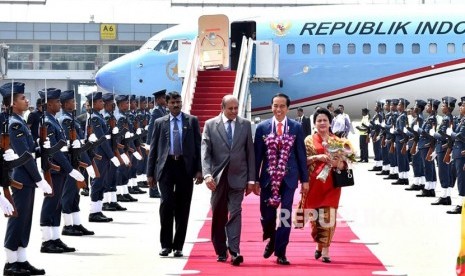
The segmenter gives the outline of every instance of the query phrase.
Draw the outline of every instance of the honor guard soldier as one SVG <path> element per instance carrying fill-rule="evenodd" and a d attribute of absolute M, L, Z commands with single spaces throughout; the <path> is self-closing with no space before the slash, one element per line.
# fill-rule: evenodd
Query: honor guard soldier
<path fill-rule="evenodd" d="M 155 120 L 164 116 L 168 114 L 166 110 L 166 90 L 161 90 L 153 93 L 155 101 L 155 105 L 149 122 L 148 133 L 146 143 L 149 146 L 152 140 L 153 129 Z M 150 198 L 160 198 L 160 194 L 157 186 L 156 186 L 149 189 L 149 194 Z"/>
<path fill-rule="evenodd" d="M 85 137 L 84 131 L 79 123 L 76 119 L 75 112 L 76 112 L 75 91 L 73 90 L 62 91 L 60 98 L 62 109 L 62 115 L 59 120 L 60 123 L 64 131 L 65 136 L 74 151 L 68 151 L 73 166 L 80 164 L 73 164 L 73 161 L 77 163 L 82 162 L 87 165 L 86 170 L 88 174 L 91 178 L 95 178 L 95 172 L 87 152 L 77 152 L 76 150 L 82 147 L 81 141 L 84 141 Z M 75 236 L 90 235 L 94 235 L 94 232 L 87 229 L 82 225 L 81 221 L 79 204 L 80 202 L 79 188 L 75 179 L 71 177 L 67 177 L 63 188 L 62 207 L 64 222 L 64 227 L 62 231 L 62 235 Z M 71 133 L 75 133 L 76 137 L 72 137 Z"/>
<path fill-rule="evenodd" d="M 413 130 L 415 133 L 409 131 L 407 132 L 409 136 L 413 137 L 409 142 L 409 148 L 412 155 L 412 164 L 413 172 L 414 176 L 412 185 L 411 185 L 404 190 L 411 191 L 419 191 L 425 188 L 425 180 L 424 167 L 421 155 L 418 151 L 418 143 L 419 139 L 418 129 L 422 126 L 424 122 L 423 111 L 426 105 L 426 102 L 418 98 L 415 102 L 414 112 L 415 116 L 413 120 L 410 124 L 410 130 Z"/>
<path fill-rule="evenodd" d="M 407 113 L 405 110 L 410 102 L 403 98 L 399 98 L 397 108 L 398 116 L 395 122 L 393 134 L 393 141 L 395 141 L 395 154 L 397 159 L 399 180 L 391 183 L 393 185 L 408 185 L 409 183 L 408 175 L 409 169 L 409 164 L 408 155 L 406 149 L 408 141 L 408 136 L 404 133 L 404 129 L 408 124 Z"/>
<path fill-rule="evenodd" d="M 110 222 L 114 219 L 105 216 L 102 212 L 103 202 L 103 192 L 110 170 L 110 160 L 116 167 L 120 167 L 120 162 L 114 155 L 110 144 L 105 135 L 109 132 L 103 116 L 99 112 L 103 109 L 104 105 L 102 97 L 102 92 L 92 92 L 86 96 L 87 99 L 91 108 L 89 113 L 90 117 L 87 122 L 86 133 L 89 140 L 98 140 L 103 138 L 107 139 L 97 147 L 95 151 L 96 155 L 101 156 L 101 159 L 94 159 L 101 177 L 92 179 L 91 184 L 91 205 L 89 217 L 89 222 Z M 90 137 L 95 134 L 95 139 Z"/>
<path fill-rule="evenodd" d="M 371 131 L 370 136 L 372 140 L 374 155 L 374 159 L 375 163 L 372 169 L 368 171 L 383 171 L 383 164 L 382 151 L 381 140 L 379 136 L 381 129 L 381 124 L 383 121 L 384 114 L 383 111 L 383 101 L 376 101 L 375 108 L 375 113 L 370 121 Z"/>
<path fill-rule="evenodd" d="M 452 159 L 454 160 L 457 178 L 457 184 L 458 192 L 460 200 L 456 206 L 451 210 L 450 210 L 445 213 L 452 214 L 462 214 L 462 206 L 465 202 L 465 175 L 464 171 L 465 167 L 465 97 L 461 97 L 461 101 L 457 104 L 461 107 L 459 109 L 460 114 L 460 118 L 454 132 L 450 133 L 451 137 L 454 141 L 452 153 Z"/>
<path fill-rule="evenodd" d="M 60 226 L 61 218 L 63 189 L 68 177 L 72 178 L 76 181 L 84 181 L 84 176 L 77 170 L 72 167 L 70 160 L 66 153 L 69 151 L 66 145 L 50 157 L 53 164 L 59 164 L 59 171 L 52 170 L 51 175 L 51 184 L 54 189 L 52 196 L 45 196 L 43 202 L 40 219 L 40 223 L 42 235 L 42 240 L 41 253 L 53 253 L 74 252 L 75 248 L 69 247 L 60 240 Z M 45 104 L 43 109 L 45 118 L 45 127 L 43 124 L 41 128 L 46 127 L 46 139 L 45 143 L 50 143 L 51 148 L 60 142 L 60 140 L 67 141 L 63 128 L 55 117 L 58 112 L 60 112 L 61 106 L 60 100 L 61 90 L 53 88 L 48 88 L 38 92 L 39 96 Z M 49 162 L 48 157 L 42 153 L 41 162 Z M 43 141 L 43 136 L 39 138 Z"/>
<path fill-rule="evenodd" d="M 115 105 L 114 100 L 114 94 L 110 93 L 106 93 L 101 96 L 104 102 L 104 107 L 103 116 L 108 128 L 108 133 L 106 133 L 106 137 L 108 141 L 110 141 L 112 149 L 115 155 L 115 156 L 123 154 L 123 153 L 118 147 L 121 139 L 119 134 L 119 130 L 116 124 L 116 120 L 114 116 Z M 117 167 L 112 163 L 110 163 L 110 171 L 107 175 L 107 179 L 105 182 L 103 204 L 102 211 L 124 211 L 128 209 L 121 206 L 117 201 L 117 180 L 116 182 Z M 125 154 L 124 155 L 125 159 L 126 157 L 126 162 L 121 158 L 120 163 L 129 163 L 129 160 Z M 112 127 L 113 123 L 115 125 Z"/>
<path fill-rule="evenodd" d="M 399 178 L 397 160 L 395 149 L 395 140 L 394 129 L 396 121 L 398 116 L 397 111 L 398 99 L 391 99 L 390 112 L 386 117 L 386 123 L 385 127 L 386 131 L 386 142 L 388 151 L 388 155 L 390 167 L 388 176 L 383 179 L 390 180 L 396 180 Z"/>
<path fill-rule="evenodd" d="M 150 119 L 150 115 L 147 111 L 147 98 L 141 95 L 138 99 L 139 105 L 139 109 L 137 114 L 138 122 L 139 122 L 138 126 L 139 128 L 135 131 L 139 138 L 138 139 L 140 146 L 142 158 L 137 164 L 136 179 L 137 187 L 148 188 L 146 172 L 147 160 L 147 153 L 150 148 L 146 143 L 147 132 L 148 128 L 148 123 Z M 134 191 L 141 193 L 146 193 L 146 191 L 141 190 L 138 188 Z"/>
<path fill-rule="evenodd" d="M 6 263 L 3 270 L 4 275 L 45 275 L 45 270 L 36 268 L 29 263 L 26 252 L 30 236 L 34 203 L 35 190 L 36 184 L 44 193 L 51 193 L 52 189 L 48 183 L 44 180 L 39 171 L 34 159 L 30 159 L 24 164 L 13 169 L 11 177 L 24 185 L 22 189 L 12 188 L 13 193 L 12 195 L 18 216 L 9 218 L 5 234 L 4 246 L 6 254 Z M 24 83 L 16 82 L 14 83 L 8 83 L 0 87 L 0 92 L 3 97 L 3 102 L 6 107 L 12 106 L 12 115 L 9 119 L 9 123 L 8 132 L 12 138 L 10 142 L 11 149 L 19 156 L 25 153 L 35 153 L 35 145 L 30 131 L 22 117 L 22 113 L 28 109 L 29 103 L 24 94 Z"/>
<path fill-rule="evenodd" d="M 390 119 L 391 113 L 390 109 L 391 101 L 390 99 L 386 99 L 384 105 L 384 111 L 386 111 L 387 112 L 383 114 L 383 120 L 381 124 L 381 131 L 379 136 L 380 136 L 382 151 L 382 156 L 383 160 L 382 165 L 382 170 L 380 173 L 376 173 L 376 175 L 390 175 L 391 171 L 389 161 L 389 145 L 387 141 L 390 134 L 388 129 L 386 129 L 386 124 L 389 119 Z"/>
<path fill-rule="evenodd" d="M 446 151 L 443 146 L 447 141 L 442 134 L 446 134 L 449 128 L 453 128 L 453 118 L 451 113 L 454 110 L 456 99 L 452 97 L 447 96 L 442 98 L 441 110 L 443 114 L 442 121 L 438 128 L 436 133 L 433 134 L 433 136 L 436 140 L 436 145 L 434 155 L 437 155 L 438 167 L 438 171 L 440 183 L 443 190 L 442 194 L 439 199 L 435 202 L 431 203 L 431 205 L 451 205 L 451 197 L 450 197 L 452 188 L 455 182 L 455 169 L 454 164 L 444 162 L 444 158 L 446 155 Z"/>
<path fill-rule="evenodd" d="M 418 130 L 419 136 L 418 149 L 420 153 L 424 169 L 425 177 L 425 186 L 420 194 L 416 195 L 418 197 L 435 197 L 435 189 L 437 181 L 436 170 L 434 159 L 429 156 L 428 152 L 433 151 L 435 147 L 436 141 L 434 137 L 430 136 L 431 128 L 435 133 L 437 125 L 437 119 L 436 115 L 437 113 L 438 107 L 441 102 L 437 100 L 429 98 L 426 105 L 425 110 L 429 115 L 423 123 Z"/>

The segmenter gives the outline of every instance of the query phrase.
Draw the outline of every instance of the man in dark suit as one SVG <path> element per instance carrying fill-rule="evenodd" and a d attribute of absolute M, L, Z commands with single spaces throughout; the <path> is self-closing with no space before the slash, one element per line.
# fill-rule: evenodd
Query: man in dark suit
<path fill-rule="evenodd" d="M 152 189 L 158 185 L 161 194 L 160 211 L 160 220 L 161 224 L 160 239 L 162 249 L 158 255 L 167 256 L 174 250 L 174 257 L 181 257 L 186 234 L 193 189 L 193 178 L 196 178 L 196 184 L 202 183 L 201 154 L 200 146 L 201 138 L 198 118 L 181 112 L 182 103 L 180 94 L 176 92 L 169 92 L 166 97 L 170 114 L 155 120 L 153 135 L 150 144 L 150 150 L 148 158 L 147 170 L 148 184 Z M 176 231 L 173 238 L 173 220 L 175 220 Z"/>
<path fill-rule="evenodd" d="M 227 249 L 231 255 L 231 263 L 236 266 L 243 262 L 239 247 L 241 232 L 241 205 L 245 191 L 247 195 L 252 192 L 259 194 L 259 185 L 255 183 L 255 160 L 250 121 L 237 116 L 238 112 L 238 99 L 232 95 L 225 95 L 222 100 L 222 113 L 206 122 L 202 139 L 202 165 L 203 173 L 207 187 L 212 191 L 211 204 L 213 213 L 212 218 L 211 237 L 215 251 L 218 256 L 217 262 L 225 262 L 227 258 Z"/>
<path fill-rule="evenodd" d="M 299 180 L 302 182 L 302 192 L 307 193 L 309 186 L 308 180 L 309 180 L 306 164 L 306 151 L 304 141 L 304 136 L 301 125 L 295 121 L 286 117 L 290 104 L 290 100 L 288 96 L 279 92 L 272 99 L 272 106 L 273 118 L 263 121 L 257 126 L 254 143 L 256 166 L 256 174 L 261 187 L 260 200 L 261 221 L 263 232 L 263 240 L 270 239 L 263 254 L 264 258 L 269 258 L 274 252 L 277 257 L 277 263 L 281 265 L 288 265 L 290 264 L 286 257 L 286 248 L 289 241 L 289 237 L 291 228 L 291 218 L 294 193 Z M 282 155 L 279 150 L 291 146 L 288 154 L 284 176 L 280 176 L 278 170 L 269 171 L 268 168 L 276 168 Z M 267 142 L 273 141 L 278 143 L 276 152 L 274 156 L 268 156 L 273 150 L 268 151 Z M 281 205 L 280 223 L 276 230 L 277 207 Z M 283 140 L 291 140 L 286 145 L 279 142 Z M 275 139 L 279 135 L 283 139 Z"/>
<path fill-rule="evenodd" d="M 297 110 L 297 116 L 295 120 L 301 124 L 304 135 L 304 137 L 308 137 L 307 136 L 312 134 L 311 131 L 312 133 L 310 118 L 304 115 L 303 108 L 301 107 L 300 106 Z"/>

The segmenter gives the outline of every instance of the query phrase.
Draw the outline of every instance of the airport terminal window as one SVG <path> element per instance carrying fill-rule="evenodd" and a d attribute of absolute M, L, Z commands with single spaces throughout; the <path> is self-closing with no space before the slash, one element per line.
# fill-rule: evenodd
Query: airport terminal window
<path fill-rule="evenodd" d="M 419 54 L 420 52 L 420 44 L 416 43 L 413 43 L 412 46 L 412 53 L 415 54 Z"/>
<path fill-rule="evenodd" d="M 437 52 L 437 44 L 435 43 L 430 43 L 429 46 L 429 53 L 432 54 L 436 54 Z"/>
<path fill-rule="evenodd" d="M 332 53 L 335 54 L 340 54 L 340 44 L 336 43 L 335 42 L 332 46 Z"/>
<path fill-rule="evenodd" d="M 454 54 L 455 52 L 455 43 L 448 43 L 447 46 L 447 50 L 448 54 Z"/>
<path fill-rule="evenodd" d="M 302 44 L 302 53 L 305 54 L 310 54 L 310 45 L 308 44 Z"/>
<path fill-rule="evenodd" d="M 363 46 L 363 53 L 366 54 L 370 54 L 371 52 L 371 44 L 367 43 L 364 43 Z"/>
<path fill-rule="evenodd" d="M 381 54 L 386 54 L 386 44 L 382 43 L 381 43 L 379 44 L 378 45 L 378 53 Z"/>
<path fill-rule="evenodd" d="M 395 46 L 395 50 L 396 54 L 403 54 L 404 50 L 404 45 L 401 43 L 397 43 Z"/>
<path fill-rule="evenodd" d="M 287 44 L 287 54 L 295 54 L 295 45 L 293 44 Z"/>
<path fill-rule="evenodd" d="M 348 50 L 348 54 L 355 54 L 356 52 L 356 45 L 353 43 L 349 43 L 348 45 L 347 52 Z"/>
<path fill-rule="evenodd" d="M 10 44 L 9 47 L 9 53 L 8 51 L 9 57 L 8 68 L 14 70 L 33 70 L 33 45 L 27 44 Z"/>
<path fill-rule="evenodd" d="M 325 44 L 318 44 L 317 47 L 317 53 L 320 55 L 324 55 L 325 53 Z"/>
<path fill-rule="evenodd" d="M 140 48 L 138 46 L 130 45 L 110 45 L 109 48 L 109 61 L 112 61 L 126 54 L 134 51 Z"/>

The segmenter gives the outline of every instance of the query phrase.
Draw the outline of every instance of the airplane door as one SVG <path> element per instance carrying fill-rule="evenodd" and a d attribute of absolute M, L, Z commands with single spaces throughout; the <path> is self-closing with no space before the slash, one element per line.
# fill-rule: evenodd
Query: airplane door
<path fill-rule="evenodd" d="M 231 25 L 231 70 L 236 70 L 238 64 L 240 52 L 241 50 L 242 38 L 244 35 L 248 38 L 252 37 L 255 41 L 256 37 L 256 22 L 252 21 L 246 21 L 242 22 L 233 22 Z"/>
<path fill-rule="evenodd" d="M 213 67 L 229 68 L 229 18 L 225 15 L 220 14 L 218 15 L 206 15 L 199 17 L 198 24 L 198 34 L 200 41 L 200 45 L 201 63 L 204 68 Z"/>

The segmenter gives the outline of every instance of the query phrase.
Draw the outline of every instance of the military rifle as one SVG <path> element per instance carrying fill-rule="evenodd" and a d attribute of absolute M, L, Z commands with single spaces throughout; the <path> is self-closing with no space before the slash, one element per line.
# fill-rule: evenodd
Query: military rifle
<path fill-rule="evenodd" d="M 419 137 L 419 133 L 412 128 L 410 127 L 406 127 L 409 132 L 413 134 L 412 138 L 409 139 L 412 140 L 413 140 L 412 148 L 410 149 L 410 153 L 413 155 L 415 155 L 417 152 Z"/>
<path fill-rule="evenodd" d="M 113 130 L 115 129 L 117 123 L 114 115 L 114 111 L 116 107 L 115 103 L 114 102 L 114 90 L 113 92 L 113 101 L 111 110 L 110 115 L 109 123 L 110 127 L 110 131 L 112 148 L 114 154 L 117 158 L 119 160 L 120 164 L 125 164 L 120 154 L 119 149 L 124 149 L 124 145 L 123 145 L 118 142 L 120 137 L 122 136 L 122 131 L 120 130 L 118 134 L 113 134 Z"/>
<path fill-rule="evenodd" d="M 100 145 L 104 142 L 105 142 L 106 138 L 107 137 L 103 136 L 96 141 L 97 142 L 92 143 L 92 147 L 88 150 L 91 160 L 91 164 L 95 172 L 96 179 L 100 177 L 100 173 L 98 169 L 98 167 L 94 159 L 101 160 L 102 158 L 103 157 L 95 153 L 94 149 Z M 89 141 L 89 138 L 93 133 L 92 119 L 93 109 L 93 93 L 92 95 L 91 102 L 90 104 L 89 117 L 87 120 L 87 124 L 86 129 L 87 134 L 86 141 L 86 145 Z"/>

